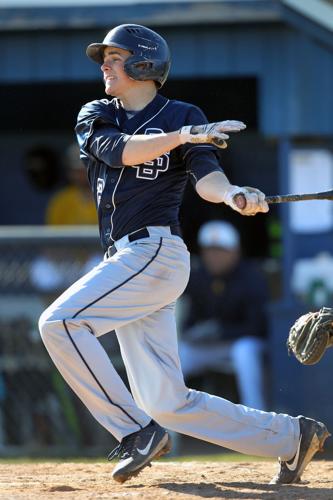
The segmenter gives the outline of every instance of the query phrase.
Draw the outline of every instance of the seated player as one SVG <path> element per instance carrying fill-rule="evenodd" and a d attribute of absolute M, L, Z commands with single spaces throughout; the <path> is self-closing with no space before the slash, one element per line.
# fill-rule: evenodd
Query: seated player
<path fill-rule="evenodd" d="M 253 263 L 242 258 L 239 233 L 230 223 L 222 221 L 212 221 L 204 224 L 200 229 L 198 235 L 198 242 L 200 250 L 200 261 L 196 267 L 192 269 L 189 283 L 185 291 L 185 298 L 190 302 L 180 344 L 180 354 L 182 369 L 187 380 L 190 376 L 204 374 L 208 369 L 223 373 L 234 372 L 236 377 L 241 403 L 252 408 L 266 409 L 264 389 L 263 355 L 265 350 L 266 322 L 266 307 L 268 296 L 268 289 L 263 275 Z"/>

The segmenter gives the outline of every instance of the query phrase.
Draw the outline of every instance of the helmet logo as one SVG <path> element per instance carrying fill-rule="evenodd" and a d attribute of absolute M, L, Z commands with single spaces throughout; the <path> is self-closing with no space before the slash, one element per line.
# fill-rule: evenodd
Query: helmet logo
<path fill-rule="evenodd" d="M 138 48 L 139 47 L 149 50 L 155 50 L 155 51 L 157 50 L 157 46 L 155 46 L 151 47 L 140 44 L 138 44 Z"/>

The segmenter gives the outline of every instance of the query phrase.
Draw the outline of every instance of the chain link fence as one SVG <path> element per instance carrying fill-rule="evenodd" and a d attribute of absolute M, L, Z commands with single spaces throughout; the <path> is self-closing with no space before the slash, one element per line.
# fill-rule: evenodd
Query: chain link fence
<path fill-rule="evenodd" d="M 112 437 L 97 423 L 65 382 L 53 364 L 41 340 L 38 329 L 38 319 L 43 310 L 66 288 L 103 258 L 96 227 L 83 226 L 77 227 L 54 227 L 24 226 L 24 227 L 0 227 L 0 456 L 80 455 L 93 456 L 107 453 L 115 443 Z M 125 373 L 115 335 L 106 335 L 99 339 L 111 358 L 114 365 L 126 382 Z"/>

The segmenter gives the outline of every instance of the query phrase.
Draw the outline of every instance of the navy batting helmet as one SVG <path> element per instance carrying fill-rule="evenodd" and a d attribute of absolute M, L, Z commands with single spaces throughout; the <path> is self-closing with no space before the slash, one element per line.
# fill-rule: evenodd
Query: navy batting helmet
<path fill-rule="evenodd" d="M 143 26 L 134 24 L 124 24 L 114 28 L 107 34 L 102 43 L 94 43 L 89 45 L 86 50 L 87 56 L 99 64 L 103 64 L 103 52 L 106 47 L 118 47 L 129 51 L 133 54 L 125 61 L 124 68 L 127 75 L 135 80 L 145 81 L 150 80 L 157 82 L 158 86 L 162 87 L 167 78 L 171 63 L 170 52 L 166 41 L 158 34 L 152 30 Z"/>

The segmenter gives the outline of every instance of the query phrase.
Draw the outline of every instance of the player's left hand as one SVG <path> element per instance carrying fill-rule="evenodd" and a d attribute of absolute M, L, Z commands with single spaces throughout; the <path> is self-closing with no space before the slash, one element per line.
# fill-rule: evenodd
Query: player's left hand
<path fill-rule="evenodd" d="M 243 130 L 247 127 L 246 126 L 243 122 L 236 120 L 227 120 L 220 122 L 216 123 L 220 132 L 238 132 Z"/>
<path fill-rule="evenodd" d="M 265 213 L 269 211 L 268 203 L 265 200 L 265 194 L 258 189 L 246 186 L 242 187 L 232 185 L 231 184 L 224 197 L 224 202 L 228 205 L 234 210 L 238 212 L 243 215 L 249 216 L 254 215 L 260 212 Z M 243 194 L 246 200 L 246 205 L 244 209 L 240 209 L 235 202 L 234 198 L 235 194 Z"/>
<path fill-rule="evenodd" d="M 227 144 L 226 140 L 230 137 L 224 132 L 238 132 L 245 129 L 246 125 L 242 122 L 235 120 L 225 120 L 225 121 L 200 125 L 195 125 L 183 126 L 179 132 L 182 145 L 187 142 L 192 143 L 209 143 L 221 148 L 226 148 Z"/>

